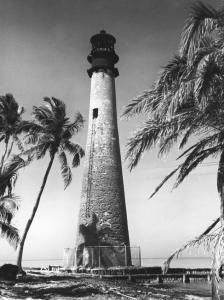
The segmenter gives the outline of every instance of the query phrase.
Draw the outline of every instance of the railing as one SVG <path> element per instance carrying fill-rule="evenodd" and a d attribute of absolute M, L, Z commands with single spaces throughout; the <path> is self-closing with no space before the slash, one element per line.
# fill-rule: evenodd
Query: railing
<path fill-rule="evenodd" d="M 63 267 L 66 269 L 76 269 L 80 267 L 89 268 L 93 269 L 94 268 L 124 267 L 132 265 L 132 266 L 139 267 L 141 266 L 141 256 L 140 247 L 130 247 L 124 245 L 120 246 L 97 246 L 78 248 L 65 248 L 63 256 Z"/>

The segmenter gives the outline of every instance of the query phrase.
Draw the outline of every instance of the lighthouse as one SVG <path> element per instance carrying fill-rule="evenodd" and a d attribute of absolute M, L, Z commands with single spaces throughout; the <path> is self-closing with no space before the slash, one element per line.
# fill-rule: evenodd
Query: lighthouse
<path fill-rule="evenodd" d="M 119 59 L 118 55 L 115 53 L 114 46 L 116 41 L 114 37 L 103 30 L 100 33 L 93 35 L 90 40 L 92 48 L 90 53 L 87 58 L 91 65 L 87 72 L 91 80 L 89 115 L 88 131 L 82 188 L 80 206 L 77 237 L 76 243 L 77 255 L 77 265 L 86 265 L 106 267 L 110 266 L 127 265 L 131 265 L 130 247 L 123 180 L 121 159 L 117 121 L 115 79 L 119 74 L 118 70 L 115 66 Z"/>

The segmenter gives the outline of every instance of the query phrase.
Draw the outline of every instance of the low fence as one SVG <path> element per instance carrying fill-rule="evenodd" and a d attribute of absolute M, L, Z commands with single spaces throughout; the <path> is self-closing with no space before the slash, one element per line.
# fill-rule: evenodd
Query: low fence
<path fill-rule="evenodd" d="M 141 256 L 140 247 L 115 246 L 90 246 L 92 247 L 74 248 L 65 248 L 63 255 L 63 268 L 68 269 L 75 269 L 79 267 L 91 268 L 97 268 L 120 267 L 131 266 L 141 267 Z"/>

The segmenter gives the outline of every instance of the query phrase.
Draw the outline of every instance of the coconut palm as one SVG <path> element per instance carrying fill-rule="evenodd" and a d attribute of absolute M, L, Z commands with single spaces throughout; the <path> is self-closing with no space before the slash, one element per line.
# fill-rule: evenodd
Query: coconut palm
<path fill-rule="evenodd" d="M 72 142 L 71 140 L 74 135 L 78 133 L 83 126 L 83 119 L 81 114 L 77 113 L 73 122 L 69 123 L 69 119 L 66 115 L 66 109 L 65 105 L 62 101 L 52 97 L 51 99 L 46 97 L 44 100 L 46 104 L 42 106 L 33 108 L 34 122 L 23 122 L 23 129 L 27 132 L 25 139 L 27 144 L 34 145 L 29 149 L 23 153 L 39 159 L 43 158 L 48 151 L 50 158 L 49 163 L 45 172 L 41 186 L 31 215 L 27 223 L 20 243 L 17 264 L 20 270 L 22 270 L 22 257 L 24 245 L 27 235 L 39 205 L 40 200 L 43 192 L 52 166 L 56 155 L 58 156 L 61 167 L 61 173 L 64 180 L 64 184 L 65 188 L 69 185 L 72 179 L 72 175 L 71 170 L 68 164 L 66 153 L 72 156 L 72 167 L 77 167 L 80 163 L 81 158 L 84 156 L 84 151 L 81 146 Z"/>
<path fill-rule="evenodd" d="M 21 145 L 18 139 L 17 134 L 17 129 L 20 125 L 22 121 L 21 116 L 24 111 L 23 107 L 20 107 L 14 98 L 12 94 L 7 94 L 4 96 L 0 96 L 0 141 L 4 141 L 5 143 L 5 149 L 1 159 L 0 168 L 1 169 L 5 161 L 9 156 L 12 150 L 13 145 L 14 141 L 18 142 L 18 143 L 21 148 Z M 11 138 L 11 142 L 10 144 L 10 140 Z"/>
<path fill-rule="evenodd" d="M 173 145 L 180 141 L 180 149 L 187 144 L 192 136 L 197 136 L 199 141 L 185 150 L 179 158 L 183 160 L 176 169 L 169 174 L 155 190 L 153 196 L 171 176 L 178 173 L 175 188 L 202 162 L 209 157 L 219 155 L 219 164 L 217 178 L 217 185 L 221 203 L 220 217 L 221 225 L 221 230 L 216 240 L 215 255 L 213 263 L 214 282 L 220 281 L 219 270 L 224 261 L 224 138 L 224 51 L 224 9 L 219 10 L 199 2 L 192 6 L 191 13 L 185 24 L 180 44 L 180 52 L 163 70 L 158 80 L 150 91 L 145 92 L 130 103 L 125 110 L 124 115 L 131 116 L 144 112 L 146 116 L 146 122 L 134 135 L 129 141 L 127 156 L 130 162 L 131 169 L 137 165 L 143 152 L 150 149 L 155 145 L 159 147 L 159 154 L 170 151 Z M 216 283 L 212 299 L 219 299 Z"/>

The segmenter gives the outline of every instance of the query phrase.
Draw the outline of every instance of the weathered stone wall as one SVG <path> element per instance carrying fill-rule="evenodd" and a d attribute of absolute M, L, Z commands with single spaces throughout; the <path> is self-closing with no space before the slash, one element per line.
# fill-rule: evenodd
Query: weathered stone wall
<path fill-rule="evenodd" d="M 126 210 L 121 162 L 117 121 L 115 86 L 115 81 L 112 72 L 99 71 L 92 74 L 91 82 L 89 122 L 84 172 L 81 201 L 79 219 L 77 241 L 77 246 L 83 243 L 90 246 L 99 245 L 125 245 L 129 246 L 129 239 Z"/>

